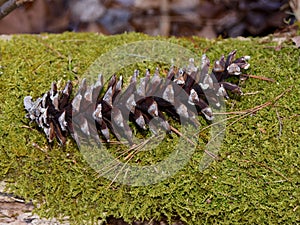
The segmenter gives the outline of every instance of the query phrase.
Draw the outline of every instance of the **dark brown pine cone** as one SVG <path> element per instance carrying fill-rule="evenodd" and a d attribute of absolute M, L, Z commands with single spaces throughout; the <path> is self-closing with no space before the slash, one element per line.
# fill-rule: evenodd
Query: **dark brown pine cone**
<path fill-rule="evenodd" d="M 62 91 L 58 91 L 56 84 L 52 83 L 51 90 L 33 102 L 30 95 L 24 98 L 24 107 L 28 113 L 26 117 L 35 122 L 42 128 L 49 142 L 53 142 L 55 135 L 60 144 L 64 146 L 68 133 L 77 141 L 80 141 L 78 135 L 90 138 L 100 143 L 98 130 L 108 143 L 112 134 L 120 140 L 125 138 L 129 144 L 133 144 L 132 138 L 133 134 L 126 118 L 133 122 L 138 128 L 144 130 L 148 129 L 156 135 L 157 129 L 163 129 L 167 132 L 171 132 L 171 128 L 165 116 L 167 114 L 172 118 L 182 123 L 188 122 L 199 127 L 197 116 L 190 107 L 194 107 L 209 121 L 214 119 L 211 107 L 219 108 L 223 97 L 228 98 L 227 90 L 240 95 L 242 91 L 238 85 L 225 80 L 232 76 L 243 78 L 241 70 L 246 69 L 250 66 L 247 61 L 250 56 L 244 56 L 234 60 L 236 52 L 234 49 L 226 58 L 223 56 L 215 62 L 211 74 L 209 70 L 210 60 L 203 54 L 200 68 L 196 67 L 193 59 L 190 59 L 188 66 L 183 69 L 170 68 L 166 78 L 160 77 L 158 68 L 151 77 L 150 71 L 146 71 L 145 76 L 138 81 L 139 72 L 135 70 L 127 88 L 122 91 L 123 81 L 122 76 L 112 75 L 107 88 L 103 95 L 100 94 L 103 87 L 103 78 L 101 74 L 94 85 L 88 86 L 84 78 L 75 97 L 71 100 L 72 85 L 69 80 Z M 149 122 L 154 120 L 156 123 Z"/>

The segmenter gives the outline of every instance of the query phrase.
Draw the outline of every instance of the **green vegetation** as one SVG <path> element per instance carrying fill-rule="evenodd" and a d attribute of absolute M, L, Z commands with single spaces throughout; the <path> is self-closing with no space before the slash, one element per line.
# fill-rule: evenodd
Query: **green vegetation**
<path fill-rule="evenodd" d="M 121 217 L 128 221 L 158 219 L 165 216 L 169 221 L 177 219 L 193 224 L 221 223 L 226 224 L 275 224 L 279 223 L 291 224 L 300 221 L 300 77 L 299 73 L 300 59 L 300 51 L 289 41 L 283 42 L 281 50 L 276 49 L 277 43 L 267 39 L 250 39 L 206 40 L 198 38 L 184 39 L 166 39 L 131 33 L 115 36 L 104 36 L 96 34 L 83 34 L 66 33 L 58 35 L 17 35 L 8 40 L 0 40 L 0 73 L 0 128 L 0 180 L 7 182 L 11 191 L 29 201 L 31 200 L 38 206 L 37 213 L 42 216 L 58 218 L 68 216 L 72 222 L 80 224 L 85 221 L 105 220 L 108 216 Z M 118 184 L 99 176 L 84 160 L 75 142 L 70 137 L 65 147 L 60 147 L 57 142 L 49 146 L 44 135 L 35 124 L 29 124 L 23 105 L 23 98 L 28 95 L 36 98 L 48 90 L 52 81 L 60 81 L 61 86 L 68 80 L 80 80 L 86 69 L 102 54 L 116 46 L 135 41 L 149 39 L 163 39 L 189 49 L 200 56 L 205 52 L 212 61 L 234 49 L 238 50 L 237 56 L 251 55 L 249 74 L 275 79 L 274 83 L 252 78 L 248 79 L 243 86 L 243 92 L 249 94 L 237 99 L 229 100 L 227 104 L 227 112 L 246 110 L 272 100 L 292 86 L 291 90 L 271 105 L 262 109 L 231 124 L 234 119 L 227 121 L 226 136 L 223 141 L 218 161 L 211 164 L 208 169 L 200 172 L 198 168 L 209 134 L 207 129 L 199 134 L 199 145 L 188 164 L 174 176 L 154 185 L 135 187 Z M 173 140 L 168 138 L 154 153 L 144 152 L 133 157 L 132 164 L 140 160 L 144 163 L 156 162 L 158 157 L 166 157 Z M 123 76 L 131 76 L 133 68 L 129 68 Z M 209 125 L 201 117 L 203 126 Z"/>

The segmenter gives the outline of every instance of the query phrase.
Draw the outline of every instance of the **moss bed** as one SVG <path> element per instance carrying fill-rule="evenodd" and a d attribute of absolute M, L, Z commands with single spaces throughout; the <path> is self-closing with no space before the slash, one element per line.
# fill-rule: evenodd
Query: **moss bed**
<path fill-rule="evenodd" d="M 300 221 L 300 52 L 289 39 L 282 44 L 281 49 L 277 48 L 278 43 L 272 42 L 272 38 L 226 39 L 207 40 L 194 37 L 181 39 L 154 37 L 133 33 L 111 36 L 104 36 L 96 34 L 64 33 L 65 34 L 18 35 L 0 39 L 0 88 L 0 179 L 6 182 L 8 190 L 35 204 L 37 213 L 41 216 L 61 218 L 68 217 L 70 222 L 77 224 L 89 223 L 93 224 L 97 221 L 105 221 L 108 217 L 123 218 L 126 222 L 165 219 L 170 222 L 178 219 L 188 224 L 274 224 L 281 223 L 290 224 Z M 226 134 L 219 152 L 219 160 L 214 162 L 203 172 L 198 169 L 199 160 L 202 156 L 208 132 L 204 130 L 199 136 L 199 146 L 188 164 L 172 177 L 153 185 L 136 187 L 113 183 L 107 179 L 97 176 L 94 170 L 84 161 L 76 143 L 69 138 L 66 147 L 60 147 L 57 142 L 49 146 L 45 137 L 35 124 L 29 124 L 23 105 L 23 98 L 28 95 L 36 98 L 48 90 L 52 81 L 59 81 L 63 84 L 68 80 L 79 80 L 91 63 L 102 54 L 119 45 L 140 40 L 163 40 L 183 46 L 200 56 L 205 52 L 212 61 L 234 49 L 238 50 L 237 56 L 251 55 L 249 74 L 273 78 L 275 83 L 249 78 L 243 86 L 243 92 L 248 94 L 238 99 L 234 98 L 227 102 L 227 111 L 239 111 L 252 108 L 270 101 L 272 104 L 231 124 L 232 120 L 227 121 Z M 146 154 L 148 162 L 155 161 L 155 155 Z M 276 101 L 272 102 L 282 92 L 286 93 Z M 131 68 L 126 74 L 132 75 Z M 203 126 L 209 125 L 204 121 Z"/>

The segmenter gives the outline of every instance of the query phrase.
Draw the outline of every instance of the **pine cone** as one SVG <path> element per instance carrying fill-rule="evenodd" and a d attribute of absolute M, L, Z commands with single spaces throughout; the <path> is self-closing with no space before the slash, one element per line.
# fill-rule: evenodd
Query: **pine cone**
<path fill-rule="evenodd" d="M 130 119 L 138 128 L 144 130 L 148 129 L 156 135 L 158 129 L 164 129 L 167 133 L 171 132 L 171 128 L 165 116 L 166 115 L 182 123 L 187 122 L 199 127 L 197 116 L 190 107 L 196 107 L 198 113 L 202 114 L 209 121 L 214 118 L 210 104 L 217 108 L 221 107 L 221 98 L 228 98 L 227 90 L 242 96 L 241 88 L 237 85 L 226 81 L 231 76 L 242 78 L 241 69 L 246 69 L 251 65 L 247 62 L 249 55 L 234 60 L 236 52 L 234 49 L 226 58 L 223 56 L 215 62 L 211 74 L 209 70 L 210 62 L 206 55 L 202 55 L 202 62 L 200 68 L 196 67 L 192 58 L 186 68 L 178 70 L 172 66 L 165 79 L 160 76 L 157 68 L 152 77 L 148 69 L 137 85 L 139 71 L 135 70 L 127 88 L 122 91 L 123 81 L 122 76 L 113 75 L 104 94 L 99 96 L 103 86 L 103 77 L 99 75 L 97 82 L 92 86 L 87 85 L 86 79 L 82 80 L 79 90 L 75 97 L 71 100 L 72 85 L 69 80 L 62 91 L 58 91 L 56 84 L 52 83 L 51 90 L 35 101 L 29 96 L 24 97 L 24 106 L 28 113 L 26 117 L 37 123 L 43 130 L 49 142 L 53 142 L 55 135 L 63 146 L 69 133 L 78 142 L 82 141 L 80 137 L 92 138 L 100 144 L 98 130 L 108 143 L 112 132 L 118 140 L 126 139 L 131 146 L 133 143 L 132 138 L 133 134 L 126 118 Z"/>

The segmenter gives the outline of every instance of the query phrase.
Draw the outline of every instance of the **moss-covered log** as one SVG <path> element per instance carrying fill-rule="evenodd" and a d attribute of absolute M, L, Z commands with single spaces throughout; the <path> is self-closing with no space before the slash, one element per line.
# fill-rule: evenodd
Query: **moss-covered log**
<path fill-rule="evenodd" d="M 299 222 L 300 214 L 300 167 L 300 102 L 299 51 L 288 38 L 278 49 L 278 43 L 272 41 L 271 37 L 260 39 L 226 39 L 207 40 L 194 37 L 181 39 L 153 37 L 133 33 L 114 36 L 104 36 L 96 34 L 83 34 L 66 33 L 58 35 L 20 35 L 1 38 L 0 79 L 0 179 L 6 182 L 8 191 L 37 205 L 36 212 L 42 217 L 68 218 L 73 223 L 104 221 L 111 217 L 122 218 L 127 222 L 148 220 L 158 220 L 164 218 L 170 222 L 178 219 L 188 224 L 232 223 L 237 224 L 243 223 L 270 224 L 281 222 L 287 224 Z M 182 46 L 190 50 L 200 57 L 204 53 L 211 59 L 218 59 L 220 55 L 229 53 L 233 49 L 238 49 L 238 54 L 251 56 L 249 74 L 272 79 L 276 82 L 270 82 L 259 79 L 250 78 L 242 85 L 244 96 L 238 99 L 233 98 L 226 103 L 228 113 L 226 131 L 218 159 L 205 170 L 199 171 L 198 166 L 209 138 L 208 129 L 201 131 L 197 148 L 187 165 L 172 177 L 153 185 L 135 187 L 118 184 L 100 176 L 85 161 L 75 142 L 70 137 L 63 148 L 56 142 L 49 145 L 41 130 L 25 118 L 23 98 L 29 95 L 36 98 L 49 89 L 50 84 L 55 80 L 61 88 L 69 79 L 75 83 L 83 78 L 84 73 L 93 62 L 101 55 L 120 45 L 140 40 L 162 40 Z M 133 164 L 139 163 L 150 164 L 166 157 L 174 140 L 169 138 L 154 151 L 143 151 L 131 157 L 124 156 L 124 163 L 129 158 Z M 121 70 L 125 81 L 133 74 L 134 66 Z M 246 114 L 247 110 L 265 103 L 269 103 L 251 115 Z M 203 128 L 209 124 L 203 119 L 199 118 Z M 145 65 L 138 65 L 142 71 L 149 66 Z M 230 119 L 234 114 L 239 116 Z M 118 147 L 113 146 L 112 152 Z"/>

